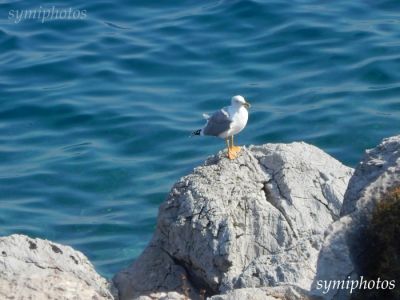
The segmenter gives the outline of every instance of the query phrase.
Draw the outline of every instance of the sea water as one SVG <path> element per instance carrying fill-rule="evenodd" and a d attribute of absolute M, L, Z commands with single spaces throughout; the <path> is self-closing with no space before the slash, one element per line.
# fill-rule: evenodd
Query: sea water
<path fill-rule="evenodd" d="M 302 141 L 316 145 L 347 165 L 356 166 L 366 148 L 374 147 L 382 138 L 400 133 L 400 3 L 393 1 L 263 1 L 259 0 L 225 1 L 66 1 L 53 4 L 36 1 L 3 1 L 0 5 L 0 234 L 22 233 L 70 245 L 86 254 L 101 274 L 108 277 L 135 259 L 145 247 L 155 228 L 158 206 L 166 197 L 172 184 L 225 146 L 224 141 L 209 137 L 188 138 L 190 132 L 203 126 L 202 113 L 210 113 L 228 104 L 232 95 L 241 94 L 252 104 L 248 126 L 235 140 L 241 145 Z M 79 11 L 79 16 L 68 18 L 23 17 L 24 10 L 50 9 Z"/>

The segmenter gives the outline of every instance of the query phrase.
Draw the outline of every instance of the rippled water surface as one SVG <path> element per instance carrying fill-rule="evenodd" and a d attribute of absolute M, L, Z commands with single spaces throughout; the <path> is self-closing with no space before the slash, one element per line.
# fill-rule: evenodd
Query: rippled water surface
<path fill-rule="evenodd" d="M 201 114 L 226 105 L 232 95 L 243 94 L 253 105 L 248 126 L 237 138 L 242 145 L 303 140 L 318 146 L 346 164 L 354 166 L 362 155 L 364 149 L 376 145 L 382 138 L 400 133 L 400 4 L 396 1 L 113 1 L 67 1 L 55 3 L 57 9 L 71 8 L 86 11 L 87 17 L 80 20 L 12 20 L 9 11 L 50 7 L 50 3 L 0 0 L 0 235 L 23 233 L 71 245 L 87 254 L 100 272 L 108 277 L 140 254 L 154 231 L 158 206 L 165 198 L 172 184 L 206 158 L 224 147 L 224 142 L 213 138 L 188 138 L 189 133 L 203 124 Z"/>

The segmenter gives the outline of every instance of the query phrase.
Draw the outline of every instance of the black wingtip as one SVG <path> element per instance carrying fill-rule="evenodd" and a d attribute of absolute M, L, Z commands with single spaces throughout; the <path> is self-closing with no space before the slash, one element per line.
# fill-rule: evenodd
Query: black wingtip
<path fill-rule="evenodd" d="M 196 135 L 200 135 L 201 133 L 201 129 L 200 129 L 193 131 L 190 136 L 191 137 Z"/>

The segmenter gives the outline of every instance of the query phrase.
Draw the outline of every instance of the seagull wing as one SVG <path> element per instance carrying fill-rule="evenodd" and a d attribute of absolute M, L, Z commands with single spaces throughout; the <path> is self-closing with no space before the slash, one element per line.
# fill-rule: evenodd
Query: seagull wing
<path fill-rule="evenodd" d="M 210 116 L 209 114 L 203 113 L 203 118 L 207 120 L 211 117 Z"/>
<path fill-rule="evenodd" d="M 203 134 L 205 135 L 218 136 L 223 133 L 230 129 L 230 128 L 232 121 L 226 108 L 222 108 L 224 109 L 219 110 L 209 117 L 205 126 L 203 129 Z"/>

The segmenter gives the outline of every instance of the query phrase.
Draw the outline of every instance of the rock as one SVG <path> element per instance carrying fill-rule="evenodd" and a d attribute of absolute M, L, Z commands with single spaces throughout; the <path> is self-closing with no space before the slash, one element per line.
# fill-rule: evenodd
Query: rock
<path fill-rule="evenodd" d="M 318 259 L 317 274 L 313 284 L 311 294 L 321 296 L 325 299 L 350 299 L 350 294 L 348 289 L 332 289 L 328 290 L 323 288 L 318 289 L 318 283 L 343 280 L 356 279 L 360 280 L 361 274 L 359 270 L 363 263 L 360 259 L 362 253 L 369 250 L 360 246 L 365 244 L 365 230 L 369 224 L 374 210 L 377 204 L 383 199 L 385 194 L 392 188 L 400 185 L 400 136 L 395 136 L 384 140 L 375 148 L 367 151 L 363 159 L 357 167 L 345 194 L 343 206 L 341 212 L 342 217 L 328 228 L 325 240 Z"/>
<path fill-rule="evenodd" d="M 0 299 L 58 299 L 114 299 L 109 290 L 108 284 L 106 280 L 96 273 L 92 265 L 84 255 L 68 246 L 65 246 L 41 239 L 33 239 L 23 235 L 13 235 L 0 238 Z"/>
<path fill-rule="evenodd" d="M 141 300 L 152 300 L 156 299 L 163 300 L 188 300 L 189 298 L 182 294 L 175 292 L 156 292 L 154 293 L 149 293 L 149 294 L 145 296 L 141 296 L 138 298 L 136 299 Z"/>
<path fill-rule="evenodd" d="M 151 242 L 141 255 L 140 259 L 136 260 L 130 268 L 122 271 L 115 276 L 114 281 L 117 283 L 120 299 L 136 299 L 140 300 L 163 299 L 180 300 L 185 298 L 185 293 L 192 298 L 197 297 L 193 293 L 194 289 L 187 279 L 188 275 L 183 267 L 175 263 L 172 257 L 161 248 L 157 246 L 156 242 Z M 179 293 L 175 292 L 170 291 L 179 291 Z"/>
<path fill-rule="evenodd" d="M 347 237 L 346 233 L 352 225 L 352 221 L 350 217 L 346 216 L 335 222 L 327 229 L 325 234 L 326 236 L 318 258 L 317 268 L 317 272 L 312 285 L 310 295 L 315 296 L 319 296 L 325 299 L 333 299 L 344 300 L 349 298 L 349 291 L 332 288 L 334 282 L 343 280 L 352 279 L 356 277 L 354 273 L 354 267 L 351 258 L 350 250 L 347 243 Z"/>
<path fill-rule="evenodd" d="M 251 288 L 246 288 L 230 290 L 225 294 L 212 296 L 211 298 L 208 298 L 208 300 L 279 300 L 277 299 L 286 300 L 302 300 L 309 299 L 306 292 L 302 290 L 297 287 L 288 285 L 284 285 L 282 286 L 271 287 Z"/>
<path fill-rule="evenodd" d="M 284 283 L 290 283 L 308 291 L 313 281 L 318 254 L 323 238 L 323 233 L 328 226 L 339 217 L 342 201 L 352 170 L 314 146 L 303 143 L 269 144 L 244 148 L 236 160 L 230 161 L 221 153 L 207 160 L 204 165 L 195 169 L 193 173 L 183 178 L 174 185 L 167 199 L 160 207 L 157 228 L 150 245 L 132 266 L 113 277 L 121 299 L 136 299 L 154 292 L 187 294 L 189 289 L 191 299 L 199 298 L 203 288 L 209 296 L 240 288 L 274 286 Z M 182 275 L 187 278 L 187 282 L 182 281 Z"/>
<path fill-rule="evenodd" d="M 364 158 L 358 165 L 354 174 L 349 183 L 341 212 L 342 216 L 347 215 L 355 211 L 364 212 L 369 215 L 376 205 L 378 200 L 392 187 L 398 185 L 400 180 L 399 176 L 400 154 L 400 135 L 385 139 L 375 148 L 366 151 Z"/>

